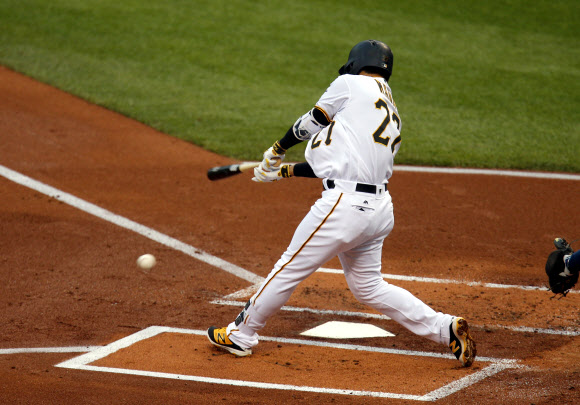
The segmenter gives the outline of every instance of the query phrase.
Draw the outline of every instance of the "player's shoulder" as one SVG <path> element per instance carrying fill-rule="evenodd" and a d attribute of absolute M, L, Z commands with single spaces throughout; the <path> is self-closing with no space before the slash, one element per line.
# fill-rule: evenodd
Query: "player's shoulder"
<path fill-rule="evenodd" d="M 378 96 L 378 93 L 388 94 L 392 103 L 392 97 L 390 88 L 385 80 L 381 78 L 362 75 L 343 74 L 334 79 L 325 92 L 326 97 L 352 97 L 356 98 L 363 97 L 373 97 Z"/>
<path fill-rule="evenodd" d="M 335 79 L 336 82 L 353 83 L 362 83 L 366 82 L 369 78 L 369 76 L 358 75 L 348 74 L 344 74 L 339 76 Z"/>
<path fill-rule="evenodd" d="M 325 97 L 348 97 L 351 92 L 351 86 L 347 77 L 345 76 L 353 76 L 351 75 L 340 75 L 333 80 L 327 88 L 324 94 Z"/>
<path fill-rule="evenodd" d="M 374 83 L 373 79 L 367 76 L 346 74 L 344 74 L 335 78 L 333 82 L 330 84 L 329 89 L 346 91 L 350 92 L 358 90 L 356 89 L 361 89 Z"/>
<path fill-rule="evenodd" d="M 338 86 L 347 86 L 348 80 L 347 76 L 354 76 L 345 74 L 344 75 L 340 75 L 335 78 L 330 84 L 329 87 Z"/>

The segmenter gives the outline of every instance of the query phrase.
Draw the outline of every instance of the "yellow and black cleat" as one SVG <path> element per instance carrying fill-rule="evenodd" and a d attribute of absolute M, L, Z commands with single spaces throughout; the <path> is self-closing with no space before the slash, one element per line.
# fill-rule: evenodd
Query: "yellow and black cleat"
<path fill-rule="evenodd" d="M 477 351 L 475 342 L 469 333 L 469 329 L 466 319 L 459 317 L 455 317 L 450 326 L 450 341 L 449 346 L 452 352 L 455 356 L 462 364 L 463 366 L 467 367 L 471 366 L 476 356 Z"/>
<path fill-rule="evenodd" d="M 208 329 L 207 334 L 208 338 L 212 344 L 224 350 L 237 356 L 242 357 L 247 356 L 252 354 L 252 350 L 243 348 L 232 342 L 227 335 L 227 327 L 219 328 L 213 326 Z"/>

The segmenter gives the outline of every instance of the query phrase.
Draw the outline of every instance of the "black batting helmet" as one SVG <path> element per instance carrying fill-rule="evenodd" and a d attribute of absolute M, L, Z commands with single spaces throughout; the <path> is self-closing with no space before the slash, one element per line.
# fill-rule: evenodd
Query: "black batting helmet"
<path fill-rule="evenodd" d="M 392 73 L 393 63 L 393 54 L 388 45 L 376 40 L 366 40 L 355 45 L 351 50 L 349 54 L 348 61 L 339 70 L 339 75 L 347 74 L 351 74 L 355 75 L 365 68 L 369 68 L 368 70 L 374 71 L 382 75 L 388 81 Z"/>

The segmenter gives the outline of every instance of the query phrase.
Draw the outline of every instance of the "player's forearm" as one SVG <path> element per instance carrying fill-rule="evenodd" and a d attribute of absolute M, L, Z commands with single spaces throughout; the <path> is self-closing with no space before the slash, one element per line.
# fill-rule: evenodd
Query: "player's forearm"
<path fill-rule="evenodd" d="M 302 142 L 302 140 L 297 139 L 293 131 L 293 127 L 290 127 L 282 139 L 279 140 L 278 143 L 282 149 L 287 150 L 293 146 Z"/>
<path fill-rule="evenodd" d="M 312 168 L 311 167 L 308 162 L 302 162 L 294 165 L 293 166 L 291 170 L 292 170 L 292 175 L 298 177 L 302 177 L 315 178 L 317 177 L 314 173 Z"/>
<path fill-rule="evenodd" d="M 277 171 L 273 169 L 280 168 L 280 178 L 287 178 L 291 176 L 317 178 L 310 165 L 306 162 L 280 166 L 281 161 L 284 159 L 286 151 L 297 144 L 309 139 L 316 133 L 328 126 L 330 122 L 327 117 L 326 113 L 317 106 L 298 119 L 294 125 L 290 127 L 284 136 L 280 140 L 275 142 L 264 154 L 264 158 L 258 169 L 268 173 Z M 267 174 L 263 173 L 261 178 L 255 177 L 259 182 L 270 181 Z"/>

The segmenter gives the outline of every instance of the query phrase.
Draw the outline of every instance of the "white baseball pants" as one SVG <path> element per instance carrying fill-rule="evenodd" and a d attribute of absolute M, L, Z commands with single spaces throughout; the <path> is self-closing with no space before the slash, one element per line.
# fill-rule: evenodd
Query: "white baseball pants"
<path fill-rule="evenodd" d="M 374 194 L 354 191 L 355 183 L 336 180 L 334 189 L 325 190 L 299 225 L 289 246 L 254 296 L 235 321 L 229 324 L 227 331 L 230 339 L 241 347 L 250 348 L 258 344 L 258 331 L 264 327 L 268 319 L 285 304 L 299 283 L 337 255 L 343 267 L 346 280 L 350 289 L 358 301 L 371 307 L 394 320 L 416 334 L 446 345 L 449 343 L 449 326 L 454 316 L 436 312 L 406 290 L 388 283 L 381 277 L 381 255 L 383 242 L 394 227 L 394 218 L 392 201 L 388 192 L 383 186 Z"/>

